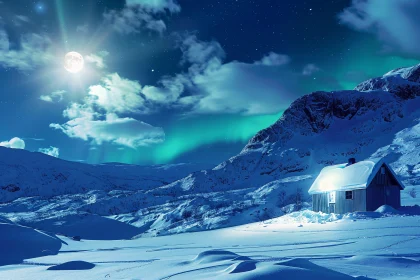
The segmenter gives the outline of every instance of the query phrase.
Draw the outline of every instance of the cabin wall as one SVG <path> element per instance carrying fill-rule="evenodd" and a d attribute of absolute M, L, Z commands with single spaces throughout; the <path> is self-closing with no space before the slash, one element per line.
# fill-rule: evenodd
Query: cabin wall
<path fill-rule="evenodd" d="M 391 206 L 396 209 L 401 208 L 401 203 L 400 190 L 399 186 L 391 186 L 375 185 L 371 184 L 367 190 L 367 211 L 374 211 L 381 206 L 386 204 Z"/>
<path fill-rule="evenodd" d="M 338 214 L 343 214 L 351 212 L 360 211 L 366 211 L 366 191 L 365 189 L 362 189 L 358 190 L 353 190 L 353 199 L 346 199 L 345 191 L 337 191 L 336 194 L 336 198 L 335 213 Z"/>
<path fill-rule="evenodd" d="M 325 213 L 329 213 L 328 208 L 328 194 L 326 193 L 322 193 L 320 194 L 316 194 L 312 195 L 313 209 L 314 212 L 318 212 L 320 211 Z"/>
<path fill-rule="evenodd" d="M 317 212 L 320 211 L 326 213 L 330 213 L 332 212 L 338 214 L 342 214 L 350 212 L 359 211 L 366 211 L 366 190 L 353 190 L 353 199 L 346 199 L 345 191 L 336 191 L 336 202 L 331 205 L 328 202 L 328 193 L 316 194 L 312 195 L 313 205 L 313 211 Z"/>
<path fill-rule="evenodd" d="M 385 174 L 382 174 L 380 169 L 375 176 L 370 184 L 367 189 L 367 211 L 375 211 L 379 207 L 385 204 L 389 205 L 396 209 L 402 206 L 401 205 L 400 188 L 397 181 L 393 177 L 388 168 L 384 164 L 385 170 Z"/>

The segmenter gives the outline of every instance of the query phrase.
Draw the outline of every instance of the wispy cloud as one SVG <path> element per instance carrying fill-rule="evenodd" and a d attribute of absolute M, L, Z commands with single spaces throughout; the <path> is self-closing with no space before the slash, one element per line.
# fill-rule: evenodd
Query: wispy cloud
<path fill-rule="evenodd" d="M 18 49 L 12 49 L 11 46 L 8 35 L 4 29 L 0 29 L 0 65 L 7 68 L 15 68 L 24 71 L 32 70 L 51 61 L 52 57 L 51 53 L 49 50 L 51 46 L 51 41 L 49 37 L 33 33 L 22 35 L 20 39 L 20 45 Z"/>
<path fill-rule="evenodd" d="M 348 26 L 353 29 L 375 35 L 377 39 L 383 43 L 384 51 L 388 52 L 392 52 L 403 55 L 418 58 L 420 57 L 420 34 L 418 31 L 420 28 L 420 23 L 418 13 L 420 9 L 420 1 L 395 0 L 391 1 L 375 0 L 353 0 L 351 6 L 347 8 L 337 16 L 341 23 Z"/>
<path fill-rule="evenodd" d="M 174 13 L 180 12 L 181 10 L 181 6 L 174 0 L 126 0 L 127 6 L 133 6 L 138 5 L 147 10 L 155 13 L 167 11 Z"/>
<path fill-rule="evenodd" d="M 67 92 L 64 90 L 58 90 L 46 95 L 42 95 L 38 98 L 43 101 L 52 103 L 59 102 L 63 100 L 63 95 Z"/>
<path fill-rule="evenodd" d="M 106 51 L 102 51 L 96 54 L 92 54 L 85 56 L 85 60 L 86 62 L 94 64 L 97 68 L 101 69 L 106 68 L 106 64 L 105 63 L 104 58 L 108 56 L 110 54 Z"/>
<path fill-rule="evenodd" d="M 79 25 L 76 27 L 76 31 L 82 33 L 88 33 L 89 29 L 89 25 L 87 24 L 82 24 L 84 25 Z"/>
<path fill-rule="evenodd" d="M 302 74 L 305 76 L 311 76 L 316 73 L 320 71 L 321 69 L 316 65 L 311 63 L 306 65 L 305 65 L 303 69 Z"/>
<path fill-rule="evenodd" d="M 45 139 L 43 138 L 23 138 L 21 139 L 26 140 L 41 141 L 45 141 Z"/>
<path fill-rule="evenodd" d="M 119 10 L 112 10 L 108 11 L 103 14 L 106 23 L 110 25 L 113 30 L 119 33 L 124 34 L 140 33 L 143 30 L 149 30 L 162 34 L 166 29 L 166 25 L 163 19 L 167 13 L 177 13 L 181 11 L 181 6 L 174 0 L 127 0 L 123 9 Z"/>
<path fill-rule="evenodd" d="M 27 16 L 21 15 L 15 15 L 13 21 L 14 25 L 17 26 L 21 26 L 22 24 L 29 23 L 30 21 L 30 20 Z"/>
<path fill-rule="evenodd" d="M 162 19 L 157 19 L 154 15 L 147 12 L 139 7 L 124 7 L 121 11 L 113 10 L 104 13 L 104 18 L 106 23 L 110 25 L 113 30 L 119 33 L 124 34 L 139 33 L 143 30 L 149 30 L 154 31 L 161 34 L 166 30 L 166 25 Z"/>

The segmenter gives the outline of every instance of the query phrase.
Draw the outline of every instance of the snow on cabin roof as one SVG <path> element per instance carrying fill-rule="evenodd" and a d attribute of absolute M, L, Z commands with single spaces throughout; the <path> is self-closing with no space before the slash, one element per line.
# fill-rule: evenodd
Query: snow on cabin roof
<path fill-rule="evenodd" d="M 381 159 L 376 160 L 368 160 L 357 162 L 351 165 L 347 166 L 347 163 L 330 166 L 323 168 L 309 190 L 309 194 L 313 194 L 322 193 L 330 191 L 342 191 L 358 189 L 366 189 L 369 185 L 381 166 L 386 165 L 401 187 L 404 188 L 404 186 L 393 171 L 391 167 Z"/>

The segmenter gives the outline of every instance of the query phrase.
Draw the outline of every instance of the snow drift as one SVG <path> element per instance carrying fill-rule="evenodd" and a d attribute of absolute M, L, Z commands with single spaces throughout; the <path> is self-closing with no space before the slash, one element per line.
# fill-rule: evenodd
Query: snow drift
<path fill-rule="evenodd" d="M 62 241 L 53 235 L 27 227 L 15 224 L 3 218 L 0 221 L 0 240 L 1 244 L 0 257 L 0 265 L 19 263 L 25 259 L 57 254 L 62 245 Z"/>

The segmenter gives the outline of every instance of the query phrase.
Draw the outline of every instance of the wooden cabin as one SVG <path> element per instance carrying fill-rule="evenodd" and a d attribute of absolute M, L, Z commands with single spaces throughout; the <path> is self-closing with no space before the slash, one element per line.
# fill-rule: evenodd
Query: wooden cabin
<path fill-rule="evenodd" d="M 401 206 L 401 202 L 400 191 L 405 188 L 395 173 L 389 165 L 382 160 L 369 160 L 357 162 L 352 157 L 347 164 L 340 164 L 323 168 L 309 190 L 309 194 L 312 195 L 313 207 L 313 211 L 319 212 L 342 214 L 350 212 L 361 211 L 374 211 L 382 205 L 389 205 L 396 209 Z"/>

